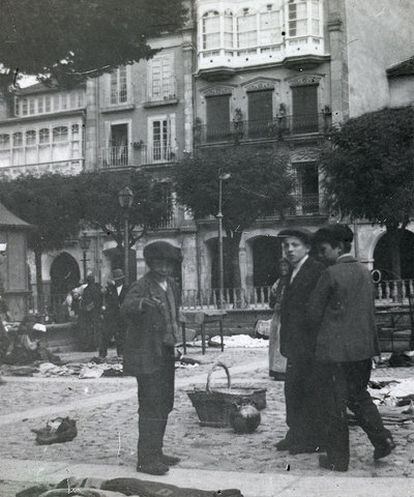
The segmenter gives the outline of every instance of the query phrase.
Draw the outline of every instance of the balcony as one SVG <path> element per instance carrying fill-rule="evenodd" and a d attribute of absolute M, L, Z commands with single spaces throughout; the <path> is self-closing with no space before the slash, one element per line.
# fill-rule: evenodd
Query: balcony
<path fill-rule="evenodd" d="M 145 145 L 139 145 L 138 147 L 126 146 L 119 146 L 103 148 L 101 151 L 101 164 L 103 168 L 108 169 L 116 168 L 137 167 L 149 165 L 153 165 L 173 163 L 178 160 L 176 150 L 169 146 L 163 147 L 158 146 L 148 147 Z"/>
<path fill-rule="evenodd" d="M 319 133 L 324 135 L 328 130 L 331 123 L 331 113 L 319 113 L 321 114 L 303 115 L 278 116 L 270 120 L 236 121 L 225 123 L 215 127 L 203 124 L 196 124 L 194 127 L 194 143 L 197 145 L 206 145 L 215 143 L 236 142 L 254 140 L 283 140 L 285 137 Z"/>
<path fill-rule="evenodd" d="M 287 215 L 294 216 L 312 216 L 319 215 L 323 214 L 321 210 L 320 202 L 320 198 L 318 194 L 297 194 L 293 196 L 295 204 L 289 211 Z"/>
<path fill-rule="evenodd" d="M 29 175 L 40 176 L 44 174 L 49 174 L 58 173 L 64 175 L 76 175 L 83 171 L 84 158 L 64 160 L 39 163 L 7 166 L 0 167 L 0 179 L 3 178 L 14 179 L 21 175 Z"/>

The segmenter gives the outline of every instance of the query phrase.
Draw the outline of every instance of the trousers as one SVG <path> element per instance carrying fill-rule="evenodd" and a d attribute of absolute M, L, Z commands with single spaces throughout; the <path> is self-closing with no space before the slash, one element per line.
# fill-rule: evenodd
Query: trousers
<path fill-rule="evenodd" d="M 348 407 L 355 415 L 359 426 L 364 430 L 373 446 L 381 446 L 391 435 L 389 431 L 385 429 L 380 415 L 367 389 L 372 367 L 371 358 L 362 361 L 335 363 L 317 363 L 318 375 L 321 379 L 320 384 L 320 404 L 323 409 L 321 415 L 324 422 L 327 456 L 331 463 L 336 465 L 349 466 L 349 434 L 347 412 Z"/>
<path fill-rule="evenodd" d="M 138 390 L 138 464 L 143 464 L 155 461 L 162 455 L 163 440 L 167 424 L 169 413 L 173 410 L 174 400 L 175 366 L 174 351 L 174 347 L 164 347 L 162 360 L 160 362 L 160 368 L 152 374 L 144 374 L 137 376 Z"/>
<path fill-rule="evenodd" d="M 285 389 L 286 415 L 286 422 L 289 428 L 286 438 L 294 445 L 307 446 L 318 446 L 323 444 L 319 413 L 317 389 L 318 389 L 317 380 L 315 374 L 315 365 L 314 361 L 310 359 L 292 360 L 288 359 L 286 368 Z"/>

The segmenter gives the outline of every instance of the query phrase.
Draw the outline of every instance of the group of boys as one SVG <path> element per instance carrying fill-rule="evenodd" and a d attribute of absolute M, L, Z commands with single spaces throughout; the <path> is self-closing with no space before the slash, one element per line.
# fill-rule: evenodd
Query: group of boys
<path fill-rule="evenodd" d="M 313 236 L 307 229 L 287 229 L 280 232 L 285 255 L 291 266 L 290 280 L 281 304 L 281 353 L 288 359 L 285 382 L 286 420 L 289 429 L 285 437 L 276 444 L 277 450 L 289 450 L 291 454 L 318 452 L 327 452 L 319 457 L 320 467 L 337 471 L 347 471 L 349 464 L 349 440 L 347 407 L 355 414 L 358 424 L 365 431 L 374 447 L 374 460 L 388 456 L 395 446 L 391 434 L 384 426 L 378 411 L 367 390 L 372 364 L 372 357 L 379 353 L 374 312 L 374 289 L 369 271 L 350 254 L 354 234 L 347 225 L 335 224 L 320 229 Z M 310 255 L 312 248 L 318 257 L 319 262 Z"/>
<path fill-rule="evenodd" d="M 374 447 L 374 460 L 380 459 L 390 454 L 395 446 L 391 433 L 385 429 L 380 415 L 367 390 L 372 364 L 372 357 L 379 353 L 374 314 L 374 290 L 369 271 L 350 254 L 353 234 L 347 225 L 336 224 L 322 228 L 313 235 L 306 229 L 285 229 L 280 232 L 284 253 L 291 266 L 289 280 L 281 305 L 281 352 L 287 359 L 285 386 L 287 435 L 276 444 L 277 450 L 287 450 L 292 454 L 316 452 L 327 452 L 319 457 L 320 467 L 336 471 L 347 471 L 349 464 L 349 440 L 347 407 L 353 411 L 360 426 L 367 434 Z M 121 307 L 121 312 L 128 324 L 124 355 L 124 372 L 137 378 L 139 409 L 138 471 L 159 475 L 165 474 L 170 466 L 179 463 L 179 458 L 163 454 L 163 440 L 169 414 L 173 408 L 174 396 L 174 347 L 178 337 L 179 295 L 171 275 L 175 264 L 182 259 L 180 250 L 164 242 L 154 242 L 144 248 L 144 257 L 150 271 L 131 286 Z M 320 262 L 310 255 L 312 247 Z"/>

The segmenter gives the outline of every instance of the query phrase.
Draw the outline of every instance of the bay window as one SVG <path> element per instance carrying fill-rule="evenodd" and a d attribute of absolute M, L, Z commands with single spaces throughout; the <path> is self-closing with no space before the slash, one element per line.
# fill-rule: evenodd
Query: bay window
<path fill-rule="evenodd" d="M 204 50 L 209 50 L 216 49 L 220 47 L 220 17 L 219 12 L 215 11 L 210 11 L 203 14 L 202 25 L 202 45 Z"/>
<path fill-rule="evenodd" d="M 256 14 L 252 14 L 249 9 L 243 9 L 243 14 L 237 17 L 237 32 L 238 48 L 242 48 L 257 47 L 257 18 Z"/>

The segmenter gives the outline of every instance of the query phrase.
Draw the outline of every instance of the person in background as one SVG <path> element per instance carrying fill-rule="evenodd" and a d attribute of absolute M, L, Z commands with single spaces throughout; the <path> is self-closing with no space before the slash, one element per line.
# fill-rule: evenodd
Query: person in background
<path fill-rule="evenodd" d="M 92 272 L 89 272 L 86 277 L 86 285 L 83 291 L 82 296 L 79 318 L 80 337 L 81 347 L 83 351 L 91 351 L 96 350 L 98 337 L 100 336 L 102 297 L 102 293 L 100 285 L 95 282 L 95 278 Z"/>
<path fill-rule="evenodd" d="M 384 426 L 380 415 L 367 390 L 372 366 L 372 357 L 379 353 L 375 319 L 374 287 L 369 271 L 350 254 L 353 234 L 349 226 L 336 224 L 318 230 L 314 238 L 314 243 L 322 260 L 329 266 L 323 273 L 310 298 L 308 314 L 310 321 L 317 330 L 317 335 L 315 355 L 320 383 L 320 403 L 323 407 L 323 420 L 326 431 L 326 454 L 319 457 L 319 465 L 323 468 L 339 471 L 347 471 L 349 463 L 349 439 L 347 407 L 353 411 L 359 425 L 367 434 L 374 447 L 374 460 L 388 456 L 395 446 L 391 433 Z"/>
<path fill-rule="evenodd" d="M 157 475 L 162 475 L 168 472 L 170 466 L 178 463 L 180 459 L 163 453 L 163 441 L 169 414 L 174 405 L 175 346 L 178 336 L 178 317 L 180 301 L 178 290 L 172 277 L 174 264 L 181 259 L 181 251 L 165 242 L 153 242 L 145 247 L 143 252 L 144 258 L 150 270 L 130 287 L 121 308 L 121 313 L 127 321 L 127 331 L 124 354 L 124 374 L 137 377 L 138 389 L 139 419 L 138 426 L 138 456 L 137 471 Z"/>
<path fill-rule="evenodd" d="M 281 258 L 278 263 L 279 271 L 279 277 L 270 290 L 269 305 L 273 310 L 273 315 L 271 320 L 269 338 L 269 376 L 276 380 L 282 380 L 285 378 L 286 366 L 286 358 L 281 355 L 280 350 L 280 318 L 281 304 L 284 293 L 289 280 L 290 266 L 287 259 Z"/>
<path fill-rule="evenodd" d="M 99 357 L 102 359 L 106 358 L 109 345 L 113 337 L 115 338 L 116 348 L 118 357 L 122 357 L 123 353 L 123 348 L 125 336 L 125 321 L 121 314 L 120 309 L 127 292 L 127 288 L 125 284 L 125 277 L 122 269 L 114 269 L 112 273 L 112 279 L 109 280 L 104 295 L 103 318 L 102 335 L 101 333 L 99 348 Z"/>
<path fill-rule="evenodd" d="M 318 412 L 314 365 L 315 332 L 308 322 L 307 313 L 307 306 L 310 295 L 324 269 L 323 265 L 309 256 L 312 234 L 306 229 L 294 228 L 282 230 L 279 234 L 282 239 L 282 245 L 285 256 L 291 267 L 289 282 L 284 293 L 281 304 L 281 326 L 280 330 L 281 346 L 281 354 L 287 358 L 285 385 L 286 421 L 289 429 L 284 439 L 280 440 L 276 445 L 277 450 L 288 450 L 292 454 L 309 453 L 320 450 L 322 433 L 317 416 Z"/>

